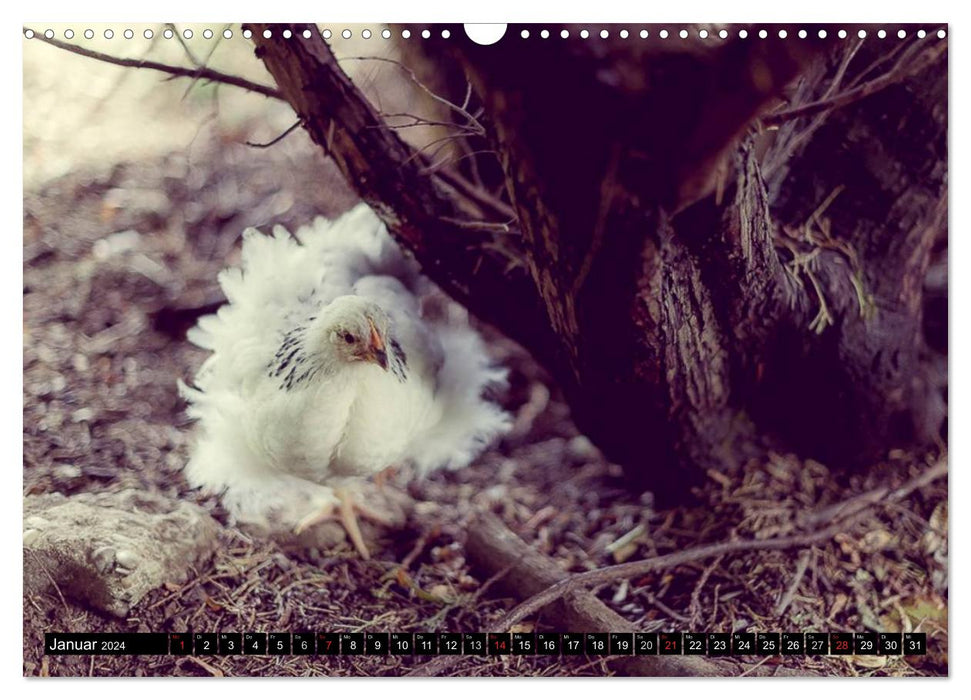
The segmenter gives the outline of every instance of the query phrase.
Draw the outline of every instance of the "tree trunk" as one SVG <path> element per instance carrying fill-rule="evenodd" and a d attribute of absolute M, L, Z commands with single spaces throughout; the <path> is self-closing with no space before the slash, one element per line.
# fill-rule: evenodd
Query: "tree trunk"
<path fill-rule="evenodd" d="M 436 282 L 471 310 L 527 347 L 558 378 L 580 427 L 639 484 L 661 492 L 679 492 L 705 469 L 729 469 L 767 445 L 793 449 L 835 464 L 877 459 L 890 448 L 936 439 L 944 417 L 940 370 L 923 336 L 924 283 L 935 245 L 946 253 L 947 44 L 936 38 L 899 42 L 895 53 L 875 41 L 739 39 L 713 40 L 519 40 L 519 27 L 496 46 L 477 46 L 454 26 L 450 40 L 428 39 L 405 53 L 424 83 L 460 105 L 466 75 L 474 89 L 488 148 L 496 152 L 515 222 L 504 228 L 463 177 L 461 168 L 434 168 L 401 141 L 344 75 L 323 39 L 263 39 L 261 26 L 253 26 L 258 53 L 311 134 Z"/>

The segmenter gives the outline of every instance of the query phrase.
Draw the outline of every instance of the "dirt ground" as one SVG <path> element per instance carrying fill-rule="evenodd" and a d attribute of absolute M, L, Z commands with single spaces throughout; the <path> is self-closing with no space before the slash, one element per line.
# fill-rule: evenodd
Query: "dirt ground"
<path fill-rule="evenodd" d="M 362 561 L 347 544 L 327 550 L 250 537 L 229 524 L 217 500 L 190 490 L 179 470 L 186 460 L 190 431 L 175 379 L 191 377 L 206 355 L 183 339 L 190 317 L 171 310 L 219 303 L 216 273 L 238 259 L 240 233 L 246 226 L 280 223 L 294 228 L 318 214 L 336 215 L 355 200 L 331 164 L 299 140 L 259 150 L 230 139 L 194 143 L 191 157 L 184 153 L 74 172 L 24 193 L 24 494 L 102 491 L 134 487 L 196 502 L 225 526 L 215 558 L 186 583 L 157 589 L 122 619 L 104 617 L 56 595 L 24 597 L 24 676 L 399 675 L 422 662 L 421 657 L 43 657 L 44 631 L 487 631 L 516 600 L 500 597 L 466 561 L 463 532 L 472 512 L 491 510 L 524 540 L 555 559 L 566 572 L 577 572 L 733 538 L 762 538 L 796 532 L 798 512 L 815 511 L 881 486 L 896 487 L 948 455 L 895 453 L 861 473 L 842 473 L 781 453 L 751 464 L 738 476 L 711 475 L 690 505 L 655 510 L 651 497 L 626 490 L 619 467 L 608 463 L 572 424 L 568 409 L 546 376 L 520 349 L 487 329 L 492 351 L 511 368 L 511 389 L 503 401 L 516 416 L 515 432 L 466 469 L 417 481 L 400 471 L 387 486 L 407 493 L 416 504 L 403 530 L 387 533 L 372 561 Z M 601 586 L 595 592 L 609 607 L 645 631 L 924 631 L 928 636 L 926 657 L 772 657 L 763 664 L 824 676 L 946 676 L 948 640 L 947 484 L 940 480 L 891 505 L 879 505 L 830 541 L 798 551 L 740 553 Z M 535 657 L 464 658 L 450 675 L 602 676 L 615 673 L 605 658 Z M 556 620 L 539 617 L 519 629 L 557 630 Z"/>

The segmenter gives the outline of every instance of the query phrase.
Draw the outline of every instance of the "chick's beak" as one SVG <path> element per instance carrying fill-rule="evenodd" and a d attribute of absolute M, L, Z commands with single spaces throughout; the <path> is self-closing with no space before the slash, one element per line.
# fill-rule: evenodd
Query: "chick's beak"
<path fill-rule="evenodd" d="M 370 333 L 369 344 L 366 359 L 379 365 L 382 369 L 387 370 L 388 368 L 386 348 L 383 340 L 380 334 L 375 327 L 373 322 L 369 322 L 370 328 Z"/>

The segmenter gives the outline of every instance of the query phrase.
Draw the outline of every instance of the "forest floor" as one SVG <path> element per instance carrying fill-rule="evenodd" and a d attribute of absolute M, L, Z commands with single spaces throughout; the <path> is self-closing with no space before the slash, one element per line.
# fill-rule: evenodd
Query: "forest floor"
<path fill-rule="evenodd" d="M 182 656 L 43 656 L 42 633 L 54 631 L 392 631 L 487 632 L 518 601 L 499 595 L 467 561 L 463 534 L 473 512 L 492 511 L 522 539 L 573 573 L 731 539 L 762 538 L 797 533 L 802 517 L 880 487 L 897 488 L 948 456 L 943 449 L 930 454 L 893 453 L 868 469 L 847 474 L 786 454 L 772 454 L 734 475 L 711 474 L 690 503 L 677 508 L 657 509 L 650 497 L 627 490 L 619 467 L 609 463 L 576 429 L 555 386 L 521 349 L 488 330 L 492 352 L 511 370 L 511 388 L 504 402 L 517 419 L 514 432 L 466 469 L 413 480 L 402 470 L 386 485 L 414 501 L 405 528 L 384 534 L 371 562 L 362 560 L 346 543 L 328 549 L 254 537 L 232 526 L 216 499 L 191 490 L 182 475 L 191 433 L 175 379 L 192 377 L 206 354 L 185 341 L 182 319 L 164 311 L 219 302 L 216 273 L 238 260 L 240 234 L 247 225 L 300 225 L 319 215 L 336 216 L 355 199 L 328 160 L 283 142 L 261 151 L 235 142 L 196 144 L 192 161 L 184 154 L 70 174 L 24 193 L 24 495 L 141 489 L 197 503 L 223 525 L 214 558 L 186 582 L 163 587 L 146 596 L 124 619 L 104 616 L 53 592 L 23 598 L 25 676 L 400 675 L 428 660 L 421 657 Z M 795 550 L 742 552 L 601 585 L 593 592 L 609 607 L 643 631 L 926 631 L 927 656 L 779 656 L 747 660 L 745 666 L 827 676 L 937 676 L 948 674 L 947 482 L 939 479 L 890 504 L 876 503 L 829 540 Z M 614 675 L 610 657 L 464 657 L 449 675 Z M 539 616 L 518 625 L 521 631 L 558 630 L 557 621 Z"/>

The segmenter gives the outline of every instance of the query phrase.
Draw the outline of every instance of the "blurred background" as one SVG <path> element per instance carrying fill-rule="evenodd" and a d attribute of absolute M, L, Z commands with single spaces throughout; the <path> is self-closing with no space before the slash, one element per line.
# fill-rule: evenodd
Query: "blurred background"
<path fill-rule="evenodd" d="M 177 151 L 189 158 L 204 156 L 214 141 L 226 144 L 265 143 L 280 135 L 296 120 L 288 104 L 226 85 L 169 76 L 156 71 L 111 65 L 31 39 L 24 39 L 24 181 L 28 190 L 79 168 L 108 168 L 115 163 L 148 158 Z M 41 33 L 52 30 L 54 39 L 123 59 L 153 61 L 191 69 L 201 65 L 272 87 L 272 79 L 254 54 L 252 41 L 244 38 L 239 25 L 48 24 L 31 28 Z M 351 27 L 351 36 L 332 43 L 344 69 L 382 111 L 406 110 L 415 97 L 411 83 L 401 79 L 401 69 L 385 60 L 399 57 L 394 41 L 381 36 L 382 25 L 343 25 L 332 28 L 335 33 Z M 431 126 L 405 129 L 403 135 L 417 144 L 429 138 Z M 286 138 L 289 149 L 312 146 L 303 130 L 297 130 Z M 214 34 L 210 40 L 202 34 L 207 28 Z M 131 40 L 124 37 L 126 28 L 133 32 Z M 233 32 L 228 40 L 222 33 Z M 64 32 L 74 32 L 70 40 Z"/>

